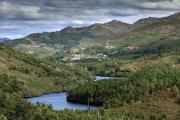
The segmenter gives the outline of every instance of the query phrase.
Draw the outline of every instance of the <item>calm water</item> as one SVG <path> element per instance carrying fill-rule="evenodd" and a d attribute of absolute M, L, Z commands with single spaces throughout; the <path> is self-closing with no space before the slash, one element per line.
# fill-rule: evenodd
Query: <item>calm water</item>
<path fill-rule="evenodd" d="M 110 79 L 121 78 L 119 77 L 110 77 L 100 76 L 96 76 L 96 80 L 101 80 Z"/>
<path fill-rule="evenodd" d="M 27 100 L 30 102 L 34 104 L 39 103 L 43 103 L 47 104 L 52 105 L 53 109 L 58 110 L 62 110 L 68 108 L 66 109 L 70 109 L 77 110 L 75 109 L 82 110 L 86 110 L 88 109 L 88 105 L 81 104 L 75 103 L 71 103 L 66 101 L 66 96 L 67 98 L 66 92 L 62 92 L 64 93 L 54 93 L 46 94 L 36 97 L 28 98 Z M 110 77 L 96 76 L 96 80 L 103 80 L 112 78 L 116 78 L 114 77 Z M 96 109 L 99 107 L 95 106 L 90 106 L 90 109 Z"/>
<path fill-rule="evenodd" d="M 88 109 L 88 105 L 81 104 L 75 103 L 70 103 L 66 101 L 66 96 L 67 98 L 66 92 L 62 92 L 64 93 L 56 93 L 46 94 L 38 97 L 28 98 L 28 102 L 29 101 L 34 104 L 38 103 L 36 102 L 40 103 L 44 103 L 47 104 L 52 105 L 53 109 L 58 110 L 62 110 L 68 108 L 66 109 L 70 109 L 77 110 L 75 109 L 82 110 L 86 110 Z M 99 108 L 96 106 L 90 106 L 91 111 L 93 108 L 93 110 Z"/>

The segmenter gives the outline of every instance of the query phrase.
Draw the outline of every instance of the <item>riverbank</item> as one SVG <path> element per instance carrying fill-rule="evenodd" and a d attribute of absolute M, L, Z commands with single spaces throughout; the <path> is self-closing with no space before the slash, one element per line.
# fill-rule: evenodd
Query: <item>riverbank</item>
<path fill-rule="evenodd" d="M 59 93 L 54 93 L 46 94 L 36 97 L 26 98 L 27 100 L 28 101 L 35 105 L 38 103 L 43 104 L 51 105 L 54 110 L 62 110 L 66 109 L 77 110 L 87 110 L 89 109 L 94 110 L 98 108 L 100 106 L 94 105 L 90 105 L 84 104 L 77 102 L 70 102 L 67 100 L 68 94 L 67 92 L 63 92 Z"/>
<path fill-rule="evenodd" d="M 67 94 L 66 99 L 67 102 L 74 103 L 82 104 L 86 105 L 90 104 L 88 105 L 102 106 L 102 102 L 100 102 L 96 99 L 89 99 L 89 101 L 88 103 L 88 99 L 84 99 L 70 98 L 72 97 L 68 96 L 68 92 L 70 91 L 60 91 L 58 92 L 48 92 L 36 95 L 30 96 L 26 96 L 22 98 L 26 99 L 30 99 L 43 96 L 45 95 L 54 94 L 61 94 L 66 93 Z"/>
<path fill-rule="evenodd" d="M 57 93 L 70 92 L 67 90 L 62 90 L 58 91 L 53 91 L 38 93 L 33 93 L 32 95 L 28 95 L 23 97 L 23 98 L 27 99 L 25 98 L 30 98 L 37 97 L 48 94 Z M 117 77 L 111 76 L 112 75 L 107 76 L 103 74 L 96 74 L 96 80 L 102 80 L 105 78 L 108 79 L 113 79 L 118 78 L 116 79 L 120 78 L 124 78 L 122 77 L 121 77 L 115 76 Z M 99 78 L 100 76 L 100 79 Z"/>
<path fill-rule="evenodd" d="M 69 96 L 67 96 L 67 101 L 73 103 L 77 103 L 89 105 L 102 106 L 102 102 L 99 101 L 99 100 L 92 98 L 88 99 L 90 100 L 86 99 L 73 98 Z"/>
<path fill-rule="evenodd" d="M 67 90 L 62 90 L 64 91 L 51 92 L 46 92 L 39 94 L 27 96 L 23 97 L 24 99 L 35 98 L 33 97 L 38 97 L 49 94 L 57 93 L 61 93 L 68 92 Z"/>
<path fill-rule="evenodd" d="M 66 94 L 66 96 L 64 95 L 64 97 L 58 100 L 61 101 L 63 98 L 64 103 L 67 103 L 64 101 L 66 101 L 72 104 L 79 104 L 88 106 L 88 105 L 92 106 L 96 106 L 98 107 L 102 106 L 103 102 L 99 101 L 99 99 L 93 98 L 92 98 L 88 100 L 89 99 L 74 98 L 70 96 L 69 96 L 68 92 L 70 91 L 67 90 L 61 90 L 63 91 L 48 92 L 46 92 L 39 94 L 29 96 L 25 96 L 24 99 L 33 99 L 37 98 L 37 99 L 42 97 L 44 96 L 48 96 L 52 94 L 62 94 Z M 101 80 L 110 79 L 114 79 L 117 77 L 109 77 L 104 75 L 100 76 L 99 77 L 97 73 L 96 78 L 96 80 Z M 48 101 L 45 101 L 43 102 L 47 102 L 48 105 Z M 43 101 L 43 100 L 40 99 L 40 101 Z M 35 102 L 39 102 L 38 100 Z M 47 97 L 46 99 L 48 99 Z"/>
<path fill-rule="evenodd" d="M 108 74 L 96 74 L 96 76 L 107 77 L 120 78 L 125 78 L 125 76 L 115 76 Z"/>

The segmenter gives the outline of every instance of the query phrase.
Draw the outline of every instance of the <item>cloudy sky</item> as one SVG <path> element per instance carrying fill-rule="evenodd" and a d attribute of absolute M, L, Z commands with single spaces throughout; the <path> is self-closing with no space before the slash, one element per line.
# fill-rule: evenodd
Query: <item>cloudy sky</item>
<path fill-rule="evenodd" d="M 31 33 L 49 31 L 54 31 L 59 30 L 67 26 L 71 26 L 75 27 L 86 26 L 97 22 L 102 23 L 110 21 L 114 19 L 129 23 L 132 23 L 141 18 L 150 17 L 163 17 L 180 11 L 180 0 L 0 0 L 0 38 L 4 37 L 13 38 L 17 38 L 25 36 Z"/>

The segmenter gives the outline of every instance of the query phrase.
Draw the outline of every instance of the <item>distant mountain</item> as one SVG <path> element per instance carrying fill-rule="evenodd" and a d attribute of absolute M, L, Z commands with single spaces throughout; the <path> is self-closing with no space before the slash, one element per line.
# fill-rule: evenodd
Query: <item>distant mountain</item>
<path fill-rule="evenodd" d="M 180 20 L 180 12 L 179 12 L 177 13 L 176 13 L 172 15 L 168 16 L 170 17 L 164 17 L 167 18 L 174 19 L 172 18 Z"/>
<path fill-rule="evenodd" d="M 140 30 L 145 30 L 150 31 L 152 30 L 157 32 L 158 29 L 158 31 L 162 31 L 164 30 L 165 32 L 165 29 L 169 29 L 170 30 L 171 28 L 171 31 L 173 27 L 175 31 L 176 28 L 176 30 L 179 29 L 180 19 L 180 12 L 178 13 L 176 13 L 167 17 L 159 18 L 153 18 L 149 17 L 151 18 L 142 19 L 138 21 L 133 24 L 135 26 L 133 27 L 138 27 L 142 29 Z"/>
<path fill-rule="evenodd" d="M 85 41 L 95 41 L 99 39 L 104 39 L 108 37 L 108 36 L 112 36 L 121 33 L 123 33 L 129 30 L 130 25 L 122 22 L 113 20 L 114 21 L 108 22 L 110 23 L 101 24 L 97 23 L 89 26 L 87 27 L 76 28 L 70 27 L 70 26 L 63 29 L 61 31 L 51 32 L 35 33 L 30 35 L 26 37 L 21 39 L 18 39 L 11 41 L 5 43 L 13 47 L 14 47 L 18 50 L 23 51 L 29 53 L 37 54 L 42 56 L 46 56 L 51 55 L 61 50 L 67 50 L 79 44 L 80 42 Z"/>
<path fill-rule="evenodd" d="M 101 24 L 94 24 L 88 27 L 87 26 L 87 30 L 92 30 L 96 31 L 101 30 L 101 32 L 106 32 L 104 31 L 108 32 L 105 34 L 107 35 L 111 33 L 115 33 L 113 34 L 118 33 L 123 33 L 129 30 L 130 26 L 130 24 L 125 23 L 115 20 L 113 20 L 107 23 Z"/>
<path fill-rule="evenodd" d="M 158 18 L 152 17 L 147 18 L 141 19 L 137 21 L 133 24 L 134 27 L 138 27 L 150 24 L 154 22 L 158 21 Z"/>
<path fill-rule="evenodd" d="M 0 38 L 0 42 L 9 41 L 11 39 L 7 38 Z"/>
<path fill-rule="evenodd" d="M 85 27 L 75 28 L 70 26 L 63 29 L 59 31 L 53 32 L 34 33 L 24 38 L 6 42 L 9 45 L 20 51 L 26 52 L 27 53 L 36 54 L 42 57 L 51 56 L 58 52 L 69 51 L 73 51 L 74 48 L 78 49 L 80 48 L 85 49 L 91 46 L 101 46 L 99 53 L 102 53 L 101 50 L 104 50 L 105 53 L 107 53 L 107 49 L 121 49 L 124 47 L 136 48 L 142 46 L 143 44 L 147 44 L 167 38 L 167 34 L 171 34 L 173 35 L 168 35 L 169 39 L 178 39 L 180 31 L 180 13 L 176 13 L 167 17 L 160 18 L 148 17 L 150 18 L 141 19 L 134 23 L 135 24 L 130 24 L 124 23 L 120 21 L 114 20 L 104 24 L 96 23 L 92 25 Z M 92 54 L 97 53 L 96 51 Z M 86 52 L 85 54 L 90 52 Z M 90 50 L 91 48 L 87 49 Z"/>

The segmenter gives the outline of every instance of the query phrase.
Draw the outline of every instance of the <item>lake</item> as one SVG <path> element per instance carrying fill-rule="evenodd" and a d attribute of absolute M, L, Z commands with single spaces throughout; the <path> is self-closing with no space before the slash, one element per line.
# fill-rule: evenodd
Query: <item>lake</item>
<path fill-rule="evenodd" d="M 70 109 L 77 110 L 77 109 L 80 110 L 87 110 L 89 108 L 92 110 L 99 108 L 96 106 L 92 106 L 92 105 L 88 107 L 88 105 L 83 104 L 73 103 L 67 102 L 66 98 L 67 96 L 66 92 L 62 92 L 64 93 L 54 93 L 46 94 L 36 97 L 28 98 L 27 100 L 32 103 L 35 104 L 38 102 L 39 103 L 43 103 L 47 104 L 52 105 L 53 109 L 56 110 Z"/>
<path fill-rule="evenodd" d="M 96 80 L 103 80 L 110 79 L 123 78 L 121 77 L 110 77 L 104 76 L 96 75 Z"/>
<path fill-rule="evenodd" d="M 90 105 L 88 108 L 88 105 L 76 103 L 71 103 L 66 100 L 67 94 L 68 93 L 64 92 L 62 93 L 55 93 L 45 94 L 37 97 L 27 98 L 28 101 L 34 104 L 39 103 L 43 103 L 47 104 L 52 105 L 53 109 L 56 110 L 70 109 L 77 110 L 85 110 L 89 109 L 93 110 L 98 108 L 98 106 L 96 106 Z M 108 77 L 100 76 L 96 76 L 96 80 L 102 80 L 115 78 L 117 77 Z"/>

